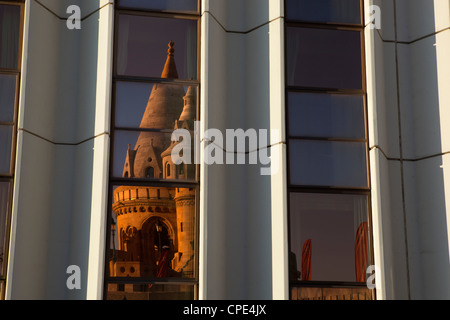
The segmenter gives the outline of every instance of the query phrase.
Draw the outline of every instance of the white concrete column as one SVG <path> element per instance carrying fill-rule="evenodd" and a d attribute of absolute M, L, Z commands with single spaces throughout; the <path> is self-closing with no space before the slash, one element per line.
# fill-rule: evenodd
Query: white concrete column
<path fill-rule="evenodd" d="M 227 129 L 254 129 L 279 130 L 278 141 L 271 140 L 270 153 L 278 159 L 279 169 L 276 175 L 268 176 L 260 174 L 261 165 L 240 164 L 201 165 L 200 224 L 200 299 L 257 299 L 286 298 L 287 292 L 286 198 L 284 128 L 284 84 L 283 1 L 274 0 L 242 1 L 204 1 L 202 2 L 201 101 L 201 118 L 203 129 L 213 128 L 218 129 L 225 135 Z M 227 155 L 235 155 L 235 150 L 225 149 Z M 253 155 L 258 151 L 246 149 Z M 202 152 L 205 145 L 203 141 Z"/>
<path fill-rule="evenodd" d="M 6 294 L 8 299 L 70 299 L 101 298 L 103 274 L 104 231 L 106 227 L 102 222 L 106 214 L 109 150 L 109 126 L 113 20 L 113 1 L 63 0 L 26 1 L 24 29 L 23 59 L 19 107 L 18 135 L 16 169 L 12 215 L 11 238 Z M 68 265 L 79 265 L 81 273 L 81 290 L 69 290 L 66 285 Z M 68 30 L 66 22 L 69 15 L 66 11 L 69 5 L 78 5 L 81 10 L 81 29 Z"/>

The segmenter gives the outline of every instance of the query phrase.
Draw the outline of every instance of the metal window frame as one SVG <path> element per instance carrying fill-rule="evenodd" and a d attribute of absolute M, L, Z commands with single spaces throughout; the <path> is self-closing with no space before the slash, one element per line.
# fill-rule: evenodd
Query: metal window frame
<path fill-rule="evenodd" d="M 18 54 L 17 65 L 17 69 L 5 68 L 0 68 L 0 74 L 16 75 L 16 86 L 13 122 L 0 122 L 0 125 L 7 125 L 12 126 L 13 131 L 9 174 L 0 174 L 0 181 L 5 182 L 9 182 L 9 200 L 5 220 L 5 239 L 0 239 L 3 242 L 4 248 L 2 265 L 2 274 L 0 274 L 0 300 L 5 300 L 6 279 L 8 271 L 9 248 L 10 244 L 11 220 L 12 212 L 13 190 L 15 182 L 15 163 L 17 152 L 16 148 L 17 140 L 17 129 L 18 115 L 20 88 L 23 44 L 24 38 L 24 0 L 0 0 L 0 5 L 14 5 L 20 7 L 19 38 Z"/>
<path fill-rule="evenodd" d="M 148 129 L 116 127 L 115 123 L 116 109 L 116 86 L 117 82 L 131 82 L 159 84 L 173 84 L 185 86 L 196 86 L 197 90 L 196 113 L 196 120 L 200 120 L 200 52 L 201 44 L 200 40 L 201 22 L 200 7 L 201 1 L 198 0 L 198 13 L 196 14 L 178 12 L 174 13 L 151 10 L 120 7 L 117 1 L 115 5 L 115 21 L 118 21 L 119 15 L 124 14 L 136 16 L 192 20 L 197 21 L 197 78 L 193 80 L 179 79 L 167 79 L 152 77 L 148 77 L 121 75 L 117 75 L 118 29 L 118 22 L 114 24 L 113 66 L 111 110 L 111 129 L 108 189 L 108 196 L 106 244 L 104 260 L 105 261 L 103 287 L 103 299 L 107 298 L 109 283 L 128 284 L 162 284 L 185 285 L 193 286 L 194 292 L 194 299 L 198 299 L 199 263 L 199 216 L 200 172 L 198 164 L 194 164 L 196 173 L 195 180 L 186 180 L 119 178 L 113 176 L 113 166 L 115 134 L 116 131 L 133 131 L 140 132 L 147 131 L 167 133 L 173 131 L 169 129 Z M 109 276 L 109 246 L 111 234 L 112 205 L 113 187 L 121 185 L 176 188 L 194 188 L 196 193 L 195 198 L 195 228 L 194 232 L 195 246 L 195 266 L 194 277 L 190 278 L 113 277 Z"/>
<path fill-rule="evenodd" d="M 369 260 L 373 265 L 374 257 L 372 225 L 373 227 L 371 195 L 370 160 L 369 155 L 369 137 L 368 122 L 366 65 L 365 58 L 364 9 L 364 1 L 360 0 L 360 8 L 361 24 L 334 23 L 301 21 L 286 19 L 284 25 L 284 58 L 287 62 L 287 29 L 292 27 L 311 28 L 318 28 L 332 30 L 340 30 L 359 31 L 361 36 L 361 89 L 326 88 L 312 87 L 288 86 L 286 64 L 285 65 L 285 123 L 286 133 L 287 197 L 287 239 L 289 253 L 291 250 L 291 210 L 290 195 L 293 193 L 312 193 L 365 195 L 367 198 L 367 220 L 369 229 L 368 236 L 368 245 L 369 249 L 368 256 Z M 296 185 L 291 184 L 290 173 L 290 150 L 289 141 L 292 139 L 304 139 L 322 141 L 354 141 L 365 142 L 366 152 L 367 187 L 318 186 Z M 298 137 L 289 135 L 289 107 L 288 96 L 289 92 L 321 93 L 330 94 L 336 94 L 357 95 L 363 97 L 364 117 L 365 135 L 365 139 L 313 138 L 315 137 Z M 298 287 L 342 288 L 358 288 L 365 287 L 367 283 L 356 282 L 334 281 L 314 281 L 290 280 L 288 276 L 289 299 L 292 299 L 292 289 Z M 372 299 L 376 299 L 376 291 L 371 289 Z M 287 8 L 287 0 L 284 0 L 284 6 L 286 12 Z"/>

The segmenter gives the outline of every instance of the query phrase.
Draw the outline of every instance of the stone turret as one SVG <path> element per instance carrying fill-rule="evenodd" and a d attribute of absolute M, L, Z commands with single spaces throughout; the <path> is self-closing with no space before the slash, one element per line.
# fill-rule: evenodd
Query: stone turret
<path fill-rule="evenodd" d="M 140 124 L 140 129 L 172 129 L 176 121 L 179 117 L 183 109 L 183 99 L 185 95 L 183 86 L 171 84 L 162 83 L 154 85 L 149 97 L 145 111 Z M 142 131 L 139 136 L 134 149 L 136 153 L 134 157 L 133 172 L 135 178 L 163 178 L 163 166 L 160 155 L 166 149 L 170 146 L 171 141 L 170 134 L 166 133 Z M 174 43 L 170 41 L 166 62 L 160 78 L 177 78 L 178 76 L 174 58 Z M 150 173 L 153 173 L 153 177 L 149 177 Z"/>
<path fill-rule="evenodd" d="M 114 203 L 112 207 L 117 223 L 118 244 L 114 255 L 118 259 L 111 262 L 110 269 L 113 276 L 151 277 L 168 276 L 194 276 L 194 268 L 195 196 L 195 189 L 166 187 L 124 185 L 114 189 Z M 152 131 L 141 131 L 134 148 L 129 144 L 122 176 L 132 178 L 154 178 L 175 179 L 194 178 L 195 166 L 175 166 L 171 160 L 170 150 L 174 145 L 171 141 L 171 134 Z M 180 126 L 192 131 L 196 112 L 196 95 L 195 88 L 189 88 L 186 94 L 182 85 L 166 84 L 161 83 L 153 86 L 139 129 L 175 129 Z M 167 58 L 161 78 L 178 78 L 174 57 L 174 44 L 170 41 Z M 164 265 L 168 265 L 170 269 L 162 272 L 163 258 L 165 258 Z"/>

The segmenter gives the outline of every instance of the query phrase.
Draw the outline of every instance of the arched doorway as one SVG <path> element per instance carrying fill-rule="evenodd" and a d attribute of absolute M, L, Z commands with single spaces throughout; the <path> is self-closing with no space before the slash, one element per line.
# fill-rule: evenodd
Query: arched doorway
<path fill-rule="evenodd" d="M 173 273 L 171 269 L 171 262 L 176 251 L 174 243 L 175 234 L 170 222 L 163 218 L 155 215 L 147 220 L 142 227 L 143 251 L 143 262 L 142 260 L 143 268 L 143 276 L 156 277 L 163 277 L 168 276 Z"/>

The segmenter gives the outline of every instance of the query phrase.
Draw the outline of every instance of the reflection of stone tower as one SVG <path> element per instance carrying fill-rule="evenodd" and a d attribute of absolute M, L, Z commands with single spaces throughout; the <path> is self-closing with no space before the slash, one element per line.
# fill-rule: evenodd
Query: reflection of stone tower
<path fill-rule="evenodd" d="M 159 277 L 176 276 L 192 277 L 194 272 L 195 194 L 195 189 L 182 188 L 133 186 L 119 186 L 114 191 L 114 203 L 112 207 L 117 221 L 117 237 L 118 247 L 115 253 L 116 260 L 111 263 L 111 276 Z M 134 178 L 181 179 L 194 178 L 195 170 L 192 165 L 183 164 L 175 166 L 171 159 L 171 150 L 176 143 L 172 143 L 170 134 L 157 132 L 141 131 L 134 148 L 128 147 L 122 176 Z M 196 107 L 196 97 L 192 88 L 185 94 L 183 86 L 170 84 L 154 84 L 140 125 L 140 129 L 159 129 L 180 128 L 193 129 Z M 173 43 L 171 41 L 165 66 L 161 78 L 177 78 L 178 76 L 174 59 Z M 163 266 L 168 266 L 164 271 Z"/>
<path fill-rule="evenodd" d="M 174 198 L 176 205 L 177 220 L 178 250 L 173 260 L 173 267 L 175 271 L 182 272 L 187 276 L 194 276 L 194 246 L 195 224 L 194 218 L 195 208 L 195 190 L 187 188 L 176 188 L 175 196 Z M 175 165 L 172 160 L 171 155 L 172 148 L 179 142 L 173 142 L 161 155 L 163 162 L 164 168 L 175 168 L 172 170 L 165 170 L 164 179 L 195 179 L 195 166 L 184 164 Z M 182 128 L 193 131 L 196 108 L 196 96 L 193 88 L 191 86 L 184 97 L 184 107 L 179 119 L 175 123 L 174 129 Z M 193 159 L 194 150 L 191 146 L 191 159 Z"/>

